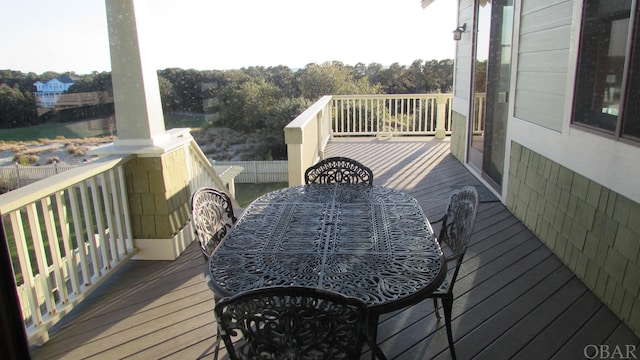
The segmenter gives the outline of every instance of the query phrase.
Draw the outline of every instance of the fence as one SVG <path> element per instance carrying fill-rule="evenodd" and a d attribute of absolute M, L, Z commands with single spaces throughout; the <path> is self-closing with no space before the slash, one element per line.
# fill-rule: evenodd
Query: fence
<path fill-rule="evenodd" d="M 71 169 L 77 166 L 73 165 L 66 165 L 55 163 L 49 165 L 39 166 L 26 166 L 18 164 L 7 166 L 0 166 L 0 187 L 6 190 L 12 190 L 35 182 L 42 179 L 50 177 L 57 174 Z"/>
<path fill-rule="evenodd" d="M 286 160 L 278 161 L 217 161 L 213 160 L 212 163 L 215 166 L 238 166 L 244 169 L 235 179 L 235 183 L 260 183 L 283 182 L 288 182 L 288 163 Z"/>
<path fill-rule="evenodd" d="M 245 169 L 234 179 L 235 183 L 255 183 L 288 182 L 288 168 L 286 160 L 278 161 L 219 161 L 211 160 L 212 164 L 216 166 L 238 166 Z M 24 166 L 19 164 L 7 166 L 0 166 L 0 188 L 7 190 L 16 189 L 65 171 L 75 168 L 78 165 L 66 165 L 54 163 L 49 165 L 41 166 Z"/>

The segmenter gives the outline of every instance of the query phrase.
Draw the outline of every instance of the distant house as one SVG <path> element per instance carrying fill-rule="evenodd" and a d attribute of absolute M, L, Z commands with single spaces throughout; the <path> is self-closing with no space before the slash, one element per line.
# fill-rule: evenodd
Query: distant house
<path fill-rule="evenodd" d="M 91 106 L 101 104 L 113 103 L 113 95 L 107 91 L 99 91 L 75 93 L 66 93 L 69 88 L 75 83 L 74 79 L 65 75 L 50 80 L 45 83 L 38 81 L 33 84 L 37 90 L 35 92 L 37 112 L 39 116 L 53 109 L 61 110 L 85 106 Z"/>
<path fill-rule="evenodd" d="M 62 75 L 45 83 L 38 81 L 33 84 L 36 89 L 35 93 L 37 105 L 40 108 L 54 108 L 61 95 L 69 89 L 74 84 L 74 80 L 70 77 L 66 75 Z"/>

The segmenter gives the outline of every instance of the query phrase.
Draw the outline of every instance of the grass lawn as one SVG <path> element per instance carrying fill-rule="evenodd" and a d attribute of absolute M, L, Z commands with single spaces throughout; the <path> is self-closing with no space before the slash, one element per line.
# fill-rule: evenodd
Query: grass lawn
<path fill-rule="evenodd" d="M 251 183 L 247 183 L 235 184 L 236 192 L 236 199 L 242 208 L 246 207 L 254 200 L 260 196 L 268 192 L 279 189 L 283 188 L 288 187 L 288 183 L 284 182 L 277 183 L 259 183 L 255 184 Z"/>
<path fill-rule="evenodd" d="M 79 130 L 74 128 L 74 124 L 64 124 L 53 123 L 49 124 L 45 124 L 28 127 L 18 128 L 0 129 L 0 141 L 36 141 L 41 138 L 48 139 L 56 139 L 60 138 L 71 139 L 77 139 L 87 137 L 93 137 L 108 136 L 112 134 L 107 130 L 102 129 L 96 130 Z"/>
<path fill-rule="evenodd" d="M 62 137 L 68 139 L 77 139 L 89 137 L 100 137 L 113 135 L 111 129 L 95 128 L 88 125 L 89 120 L 64 123 L 59 123 L 55 122 L 20 128 L 16 128 L 0 129 L 0 141 L 35 141 L 42 138 L 49 139 L 56 139 Z M 166 129 L 179 128 L 198 128 L 206 125 L 205 114 L 175 113 L 165 113 L 164 116 Z"/>

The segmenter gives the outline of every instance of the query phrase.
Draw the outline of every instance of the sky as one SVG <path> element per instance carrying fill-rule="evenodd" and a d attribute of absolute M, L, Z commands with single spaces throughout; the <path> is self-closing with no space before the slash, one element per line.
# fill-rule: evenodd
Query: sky
<path fill-rule="evenodd" d="M 336 60 L 348 65 L 378 63 L 387 66 L 396 63 L 409 66 L 414 60 L 453 59 L 455 54 L 455 43 L 452 38 L 452 32 L 456 27 L 456 0 L 438 0 L 425 9 L 420 6 L 420 0 L 155 0 L 148 0 L 151 31 L 155 34 L 151 46 L 156 69 L 176 68 L 203 70 L 223 70 L 254 66 L 271 66 L 284 65 L 291 68 L 301 68 L 310 63 L 320 63 Z M 0 68 L 40 74 L 46 71 L 73 71 L 77 74 L 88 74 L 94 71 L 110 71 L 109 44 L 104 0 L 0 0 Z"/>

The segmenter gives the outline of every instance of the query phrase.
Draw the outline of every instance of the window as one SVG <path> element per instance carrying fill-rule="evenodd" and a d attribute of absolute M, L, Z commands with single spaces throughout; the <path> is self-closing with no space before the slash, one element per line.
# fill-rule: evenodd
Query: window
<path fill-rule="evenodd" d="M 640 141 L 640 99 L 637 95 L 640 91 L 640 41 L 638 21 L 638 0 L 585 0 L 583 11 L 573 116 L 573 123 L 581 125 L 611 134 L 616 137 L 627 138 Z"/>

